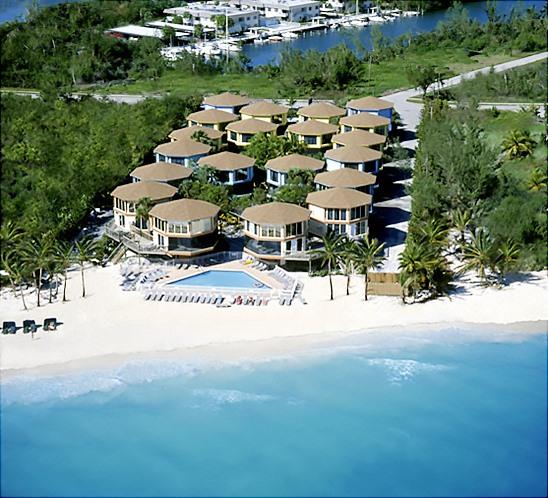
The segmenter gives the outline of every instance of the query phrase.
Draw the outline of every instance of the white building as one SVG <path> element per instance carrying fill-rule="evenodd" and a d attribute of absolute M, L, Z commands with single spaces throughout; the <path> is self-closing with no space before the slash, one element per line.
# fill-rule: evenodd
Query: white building
<path fill-rule="evenodd" d="M 320 16 L 320 2 L 313 0 L 235 0 L 234 4 L 245 7 L 256 9 L 260 14 L 267 18 L 279 18 L 285 21 L 294 22 L 308 21 L 313 17 Z"/>
<path fill-rule="evenodd" d="M 217 16 L 227 16 L 229 20 L 229 33 L 238 33 L 259 25 L 259 12 L 251 7 L 239 8 L 221 4 L 216 4 L 213 2 L 194 2 L 184 6 L 165 9 L 164 13 L 168 15 L 184 17 L 185 21 L 193 25 L 201 25 L 208 28 L 217 28 Z"/>

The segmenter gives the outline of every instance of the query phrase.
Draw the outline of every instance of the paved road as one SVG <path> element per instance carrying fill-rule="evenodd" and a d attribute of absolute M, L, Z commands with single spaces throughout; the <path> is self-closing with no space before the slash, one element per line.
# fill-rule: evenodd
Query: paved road
<path fill-rule="evenodd" d="M 408 102 L 408 99 L 421 93 L 420 88 L 415 88 L 383 96 L 383 99 L 393 102 L 405 125 L 405 129 L 414 132 L 420 120 L 420 113 L 422 108 L 422 104 Z M 548 52 L 544 52 L 526 57 L 503 63 L 493 66 L 495 72 L 499 72 L 528 64 L 548 58 Z M 486 67 L 476 70 L 467 72 L 448 79 L 444 81 L 443 88 L 454 86 L 459 84 L 464 80 L 472 78 L 478 74 L 484 74 L 489 72 L 492 67 Z M 433 86 L 434 90 L 441 87 Z M 406 146 L 412 146 L 415 145 L 411 143 Z"/>

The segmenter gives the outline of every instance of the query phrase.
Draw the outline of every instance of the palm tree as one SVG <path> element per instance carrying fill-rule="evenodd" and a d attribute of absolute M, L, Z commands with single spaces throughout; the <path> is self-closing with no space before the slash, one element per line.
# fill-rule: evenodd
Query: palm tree
<path fill-rule="evenodd" d="M 383 262 L 386 258 L 383 253 L 385 243 L 379 244 L 378 239 L 370 239 L 368 235 L 366 235 L 355 244 L 354 253 L 354 260 L 359 271 L 363 271 L 364 275 L 364 297 L 366 302 L 368 299 L 368 285 L 369 281 L 368 274 L 369 270 L 377 269 Z"/>
<path fill-rule="evenodd" d="M 4 252 L 14 247 L 14 245 L 20 241 L 23 235 L 23 231 L 15 224 L 11 221 L 7 221 L 1 225 L 0 230 L 0 241 L 2 252 Z"/>
<path fill-rule="evenodd" d="M 3 252 L 1 256 L 2 267 L 7 271 L 9 280 L 16 296 L 17 285 L 19 288 L 20 294 L 25 311 L 28 309 L 26 304 L 24 295 L 22 285 L 26 278 L 25 266 L 21 263 L 16 263 L 13 259 L 13 253 Z"/>
<path fill-rule="evenodd" d="M 438 219 L 430 218 L 425 222 L 420 224 L 417 231 L 424 243 L 443 249 L 447 244 L 448 231 L 444 223 Z"/>
<path fill-rule="evenodd" d="M 530 135 L 529 131 L 511 130 L 506 136 L 502 142 L 502 149 L 503 151 L 509 159 L 523 158 L 532 155 L 534 149 L 536 145 L 535 140 Z"/>
<path fill-rule="evenodd" d="M 140 231 L 142 236 L 143 223 L 147 227 L 148 222 L 149 214 L 153 206 L 152 199 L 145 197 L 138 200 L 136 204 L 136 211 L 135 209 L 136 221 L 138 222 Z"/>
<path fill-rule="evenodd" d="M 471 214 L 469 210 L 459 209 L 455 209 L 451 214 L 451 221 L 453 228 L 459 232 L 459 244 L 463 245 L 465 241 L 465 234 L 467 230 L 471 220 Z"/>
<path fill-rule="evenodd" d="M 547 189 L 548 176 L 546 174 L 540 167 L 534 169 L 528 181 L 527 185 L 530 191 L 542 191 Z"/>
<path fill-rule="evenodd" d="M 52 240 L 46 234 L 39 239 L 35 239 L 28 241 L 25 245 L 24 261 L 28 263 L 36 278 L 37 298 L 37 306 L 40 307 L 40 292 L 41 288 L 43 271 L 49 266 L 52 255 Z"/>
<path fill-rule="evenodd" d="M 519 247 L 513 240 L 505 240 L 500 246 L 497 251 L 496 258 L 496 267 L 498 271 L 499 285 L 503 283 L 505 274 L 514 267 L 519 258 L 519 254 L 520 252 Z"/>
<path fill-rule="evenodd" d="M 212 153 L 217 151 L 217 147 L 218 143 L 214 140 L 211 139 L 205 132 L 201 130 L 197 130 L 191 135 L 191 139 L 204 144 L 212 147 Z"/>
<path fill-rule="evenodd" d="M 85 282 L 84 277 L 84 265 L 88 262 L 93 261 L 94 252 L 96 244 L 94 240 L 89 238 L 86 238 L 79 241 L 75 242 L 76 256 L 76 260 L 80 266 L 81 273 L 82 289 L 82 297 L 84 298 L 86 294 Z"/>
<path fill-rule="evenodd" d="M 351 239 L 345 237 L 341 242 L 341 249 L 340 253 L 339 262 L 347 278 L 346 291 L 346 295 L 349 295 L 349 289 L 351 276 L 354 264 L 355 256 L 355 247 L 356 243 Z"/>
<path fill-rule="evenodd" d="M 67 279 L 68 275 L 67 274 L 69 268 L 75 261 L 75 256 L 74 247 L 71 243 L 61 242 L 56 245 L 55 250 L 56 254 L 56 258 L 59 263 L 59 267 L 63 274 L 64 279 L 63 288 L 63 297 L 62 302 L 64 303 L 67 301 L 66 297 Z"/>
<path fill-rule="evenodd" d="M 328 231 L 326 235 L 322 237 L 323 247 L 319 249 L 314 249 L 309 253 L 319 255 L 322 261 L 322 266 L 327 265 L 330 288 L 330 300 L 333 300 L 332 268 L 336 265 L 341 253 L 341 246 L 343 238 L 341 235 L 338 235 L 331 231 Z"/>
<path fill-rule="evenodd" d="M 495 259 L 493 243 L 487 232 L 483 229 L 478 229 L 474 235 L 472 235 L 470 242 L 464 248 L 462 258 L 464 262 L 461 268 L 462 271 L 475 270 L 482 282 L 486 282 L 486 271 L 494 266 Z"/>
<path fill-rule="evenodd" d="M 419 291 L 426 290 L 436 289 L 439 287 L 435 284 L 434 277 L 436 270 L 444 267 L 445 260 L 430 247 L 428 245 L 419 243 L 411 237 L 408 237 L 405 247 L 399 258 L 400 282 L 402 286 L 402 299 L 405 304 L 405 297 L 415 297 Z"/>

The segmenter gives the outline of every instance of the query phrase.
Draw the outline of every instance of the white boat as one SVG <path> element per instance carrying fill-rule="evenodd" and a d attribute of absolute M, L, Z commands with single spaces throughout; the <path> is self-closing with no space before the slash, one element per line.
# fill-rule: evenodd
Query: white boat
<path fill-rule="evenodd" d="M 267 39 L 262 37 L 258 37 L 260 38 L 255 38 L 254 41 L 255 44 L 263 44 L 267 42 Z"/>
<path fill-rule="evenodd" d="M 284 38 L 289 39 L 294 39 L 298 38 L 298 37 L 297 33 L 291 32 L 284 32 L 280 35 Z"/>
<path fill-rule="evenodd" d="M 369 21 L 372 23 L 381 23 L 385 22 L 385 20 L 384 18 L 380 16 L 372 15 L 373 16 L 369 16 Z"/>
<path fill-rule="evenodd" d="M 220 52 L 226 52 L 228 49 L 228 52 L 239 52 L 243 49 L 238 44 L 230 42 L 219 42 L 218 45 L 219 50 L 220 48 Z"/>
<path fill-rule="evenodd" d="M 352 26 L 359 27 L 367 26 L 368 24 L 368 22 L 364 20 L 352 20 L 354 21 L 350 21 L 350 23 Z"/>
<path fill-rule="evenodd" d="M 268 41 L 273 42 L 278 42 L 283 41 L 283 40 L 282 36 L 277 35 L 273 35 L 268 38 Z"/>

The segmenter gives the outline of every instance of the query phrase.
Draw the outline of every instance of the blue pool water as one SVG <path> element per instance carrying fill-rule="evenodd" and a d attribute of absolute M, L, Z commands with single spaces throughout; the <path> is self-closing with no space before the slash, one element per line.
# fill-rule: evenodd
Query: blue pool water
<path fill-rule="evenodd" d="M 168 284 L 174 286 L 186 286 L 225 288 L 258 289 L 268 289 L 268 286 L 253 277 L 245 271 L 229 270 L 210 270 L 175 281 Z"/>
<path fill-rule="evenodd" d="M 499 334 L 480 338 L 468 330 L 432 331 L 432 337 L 415 336 L 408 330 L 388 342 L 379 336 L 302 356 L 260 362 L 209 366 L 177 360 L 136 361 L 113 369 L 40 380 L 20 379 L 3 383 L 1 411 L 1 496 L 266 496 L 541 496 L 546 494 L 547 438 L 547 364 L 546 335 L 511 341 Z"/>

